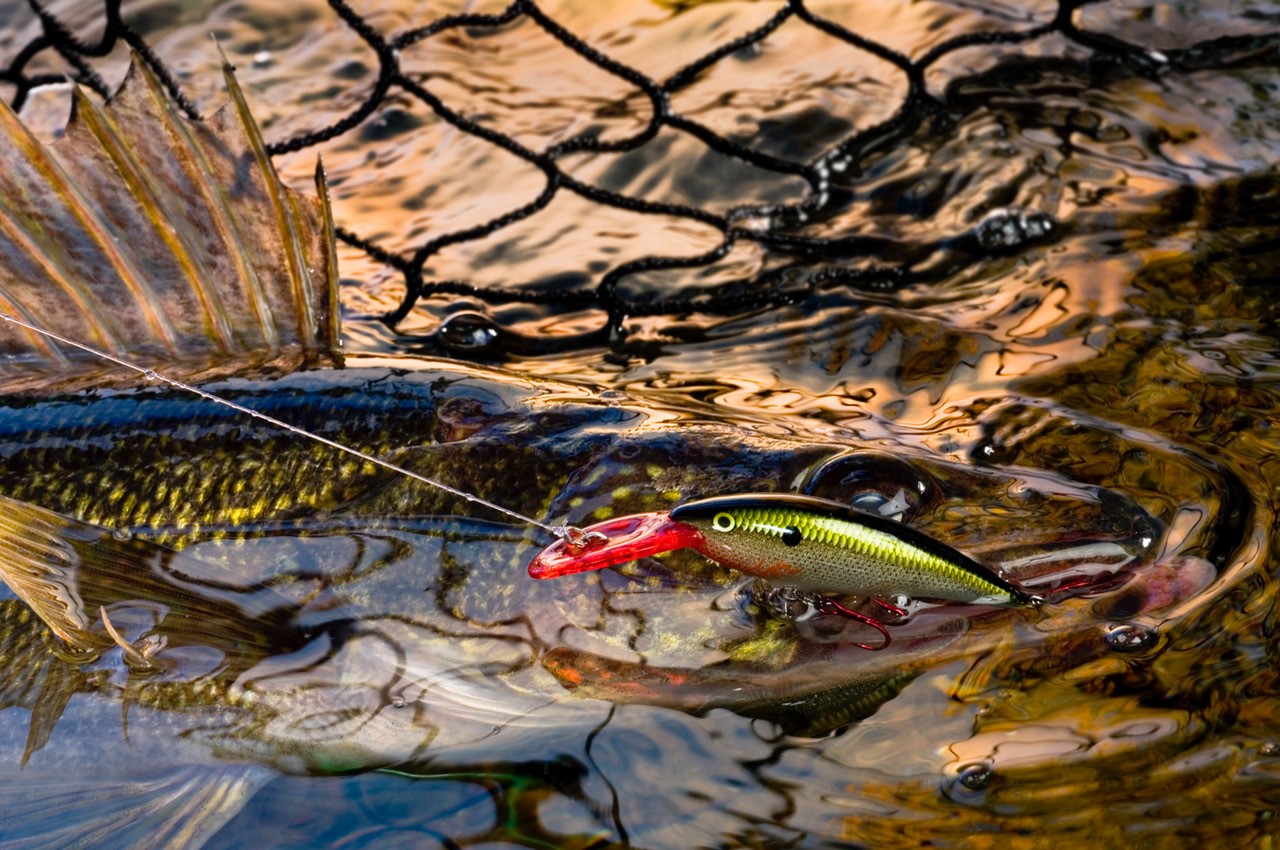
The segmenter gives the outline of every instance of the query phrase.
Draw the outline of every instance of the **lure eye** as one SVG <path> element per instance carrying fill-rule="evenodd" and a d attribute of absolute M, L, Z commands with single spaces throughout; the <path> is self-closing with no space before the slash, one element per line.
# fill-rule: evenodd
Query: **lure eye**
<path fill-rule="evenodd" d="M 712 521 L 712 528 L 718 531 L 725 532 L 732 531 L 736 525 L 735 519 L 728 513 L 722 512 L 715 515 Z"/>
<path fill-rule="evenodd" d="M 783 532 L 781 539 L 784 544 L 789 547 L 795 546 L 801 543 L 803 539 L 803 535 L 800 529 L 795 526 L 787 526 Z"/>

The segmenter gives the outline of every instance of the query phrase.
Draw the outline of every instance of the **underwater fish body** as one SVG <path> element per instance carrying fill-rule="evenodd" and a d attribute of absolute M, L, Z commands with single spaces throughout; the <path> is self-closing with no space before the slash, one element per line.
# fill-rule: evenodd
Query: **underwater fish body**
<path fill-rule="evenodd" d="M 712 612 L 710 602 L 742 582 L 691 557 L 576 586 L 527 580 L 524 567 L 542 542 L 533 532 L 434 489 L 172 389 L 146 388 L 45 398 L 10 398 L 0 409 L 0 495 L 35 512 L 27 528 L 11 514 L 0 540 L 80 536 L 81 629 L 99 650 L 115 651 L 97 616 L 99 606 L 163 604 L 167 621 L 139 624 L 131 640 L 171 633 L 156 658 L 162 669 L 166 654 L 222 656 L 225 668 L 212 679 L 236 681 L 254 666 L 327 640 L 334 673 L 345 664 L 339 647 L 361 643 L 350 631 L 405 631 L 388 641 L 474 671 L 515 670 L 520 683 L 493 684 L 553 698 L 557 685 L 536 667 L 541 653 L 588 635 L 602 656 L 628 646 L 645 650 L 652 663 L 697 667 L 713 659 L 786 669 L 792 656 L 750 646 L 753 629 L 777 635 L 784 621 L 752 626 L 743 610 Z M 601 400 L 571 385 L 524 386 L 497 372 L 451 364 L 405 361 L 364 366 L 357 359 L 349 369 L 306 372 L 268 381 L 234 380 L 210 387 L 223 396 L 544 520 L 585 524 L 611 514 L 668 508 L 688 494 L 703 495 L 724 489 L 777 490 L 807 479 L 829 496 L 831 470 L 891 493 L 927 489 L 930 501 L 912 510 L 926 529 L 968 498 L 984 501 L 1015 488 L 1043 521 L 1032 529 L 970 523 L 960 535 L 987 557 L 1003 561 L 1033 550 L 1047 552 L 1089 513 L 1096 539 L 1109 538 L 1114 573 L 1130 570 L 1143 559 L 1137 539 L 1158 534 L 1159 525 L 1123 498 L 1054 480 L 1051 487 L 950 463 L 848 449 L 830 442 L 757 436 L 727 423 L 665 427 L 675 412 L 639 401 Z M 643 627 L 621 614 L 601 632 L 596 621 L 604 598 L 647 610 Z M 222 607 L 196 607 L 207 633 L 187 625 L 174 636 L 174 618 L 201 599 L 216 597 Z M 381 755 L 371 745 L 365 759 L 394 761 L 413 754 L 389 737 Z M 447 626 L 454 640 L 411 638 Z M 207 709 L 216 705 L 226 691 L 210 688 Z M 86 569 L 96 556 L 119 569 Z M 141 580 L 144 563 L 182 565 L 148 568 L 155 579 Z M 1051 575 L 1056 566 L 1051 557 L 1035 568 Z M 873 488 L 863 483 L 847 499 Z M 312 678 L 326 679 L 324 662 Z"/>
<path fill-rule="evenodd" d="M 172 389 L 150 387 L 47 397 L 11 396 L 0 408 L 0 558 L 5 575 L 43 570 L 44 583 L 80 604 L 65 640 L 18 599 L 0 605 L 0 660 L 8 686 L 0 696 L 0 760 L 31 775 L 74 775 L 93 763 L 128 763 L 163 772 L 158 794 L 184 783 L 246 795 L 274 771 L 316 773 L 534 756 L 563 734 L 586 736 L 616 704 L 639 702 L 698 712 L 725 707 L 800 735 L 820 735 L 872 713 L 921 672 L 999 641 L 1008 624 L 993 620 L 973 629 L 943 605 L 894 628 L 894 646 L 876 654 L 853 648 L 838 617 L 794 622 L 760 613 L 749 584 L 687 552 L 571 582 L 532 582 L 524 568 L 545 540 L 481 508 Z M 802 488 L 832 498 L 915 493 L 908 518 L 928 533 L 957 541 L 989 563 L 1010 563 L 1032 585 L 1082 567 L 1104 576 L 1141 575 L 1161 525 L 1125 497 L 1031 470 L 976 470 L 905 445 L 857 449 L 808 436 L 764 437 L 700 410 L 700 421 L 669 428 L 681 411 L 644 399 L 601 398 L 585 387 L 515 382 L 505 373 L 441 362 L 352 360 L 347 368 L 207 385 L 223 396 L 547 521 L 588 524 L 614 514 L 668 509 L 689 495 Z M 996 505 L 1037 522 L 1009 524 L 997 511 L 954 523 L 963 505 Z M 100 609 L 130 646 L 148 649 L 149 666 L 136 665 L 107 633 Z M 96 739 L 86 747 L 80 729 L 95 729 Z"/>

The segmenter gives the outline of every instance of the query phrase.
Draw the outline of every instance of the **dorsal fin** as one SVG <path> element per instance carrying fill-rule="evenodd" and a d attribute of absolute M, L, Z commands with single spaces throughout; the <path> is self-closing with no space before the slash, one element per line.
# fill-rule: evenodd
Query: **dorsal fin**
<path fill-rule="evenodd" d="M 78 87 L 73 94 L 73 115 L 63 138 L 48 147 L 38 141 L 7 106 L 0 102 L 0 310 L 114 354 L 193 371 L 230 361 L 263 363 L 283 357 L 298 363 L 336 358 L 336 257 L 322 171 L 317 167 L 317 197 L 306 197 L 284 186 L 277 175 L 229 65 L 224 70 L 231 103 L 206 120 L 193 122 L 179 113 L 152 72 L 135 56 L 124 83 L 105 107 Z M 79 366 L 84 357 L 9 325 L 0 329 L 0 375 L 42 367 L 96 372 L 101 364 Z"/>

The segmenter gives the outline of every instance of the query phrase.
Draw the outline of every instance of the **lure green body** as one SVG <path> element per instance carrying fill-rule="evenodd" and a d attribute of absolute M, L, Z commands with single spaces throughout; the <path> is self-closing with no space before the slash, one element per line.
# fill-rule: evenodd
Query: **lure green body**
<path fill-rule="evenodd" d="M 687 503 L 671 510 L 670 519 L 696 528 L 703 538 L 695 548 L 711 559 L 738 571 L 804 590 L 885 597 L 905 596 L 1004 606 L 1027 604 L 1031 597 L 994 572 L 960 552 L 904 524 L 833 501 L 791 494 L 752 495 L 711 498 Z"/>

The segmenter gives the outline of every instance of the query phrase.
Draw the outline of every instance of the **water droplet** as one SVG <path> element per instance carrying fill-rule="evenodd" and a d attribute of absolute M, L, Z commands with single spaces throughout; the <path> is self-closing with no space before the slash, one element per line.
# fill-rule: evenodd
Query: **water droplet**
<path fill-rule="evenodd" d="M 437 336 L 442 346 L 452 351 L 469 352 L 477 352 L 486 350 L 492 347 L 499 337 L 499 331 L 492 319 L 480 313 L 472 312 L 459 312 L 448 317 L 440 326 L 437 332 Z"/>
<path fill-rule="evenodd" d="M 394 708 L 403 708 L 407 706 L 407 701 L 403 695 L 396 695 L 392 698 L 391 705 Z"/>
<path fill-rule="evenodd" d="M 158 374 L 153 370 L 148 369 L 143 373 L 143 377 L 148 381 L 154 381 L 158 379 Z"/>
<path fill-rule="evenodd" d="M 984 762 L 963 766 L 958 773 L 958 782 L 970 790 L 982 790 L 988 785 L 994 775 L 992 767 Z"/>
<path fill-rule="evenodd" d="M 1280 745 L 1275 742 L 1265 742 L 1259 746 L 1258 751 L 1260 755 L 1269 757 L 1273 756 L 1280 755 Z"/>
<path fill-rule="evenodd" d="M 255 66 L 264 66 L 270 64 L 272 60 L 272 54 L 268 51 L 258 51 L 253 57 L 252 61 Z"/>
<path fill-rule="evenodd" d="M 851 501 L 852 506 L 865 512 L 879 515 L 896 520 L 901 520 L 910 506 L 904 489 L 900 488 L 897 494 L 892 499 L 882 493 L 875 491 L 867 491 L 857 494 Z"/>
<path fill-rule="evenodd" d="M 900 520 L 903 516 L 910 506 L 904 489 L 900 488 L 893 498 L 886 501 L 878 510 L 881 515 Z"/>
<path fill-rule="evenodd" d="M 127 541 L 132 539 L 132 533 L 125 529 L 118 528 L 112 530 L 112 538 L 118 541 Z"/>
<path fill-rule="evenodd" d="M 1120 623 L 1107 626 L 1104 631 L 1104 642 L 1114 651 L 1127 653 L 1143 651 L 1153 646 L 1158 638 L 1158 631 L 1152 627 L 1131 623 Z"/>

